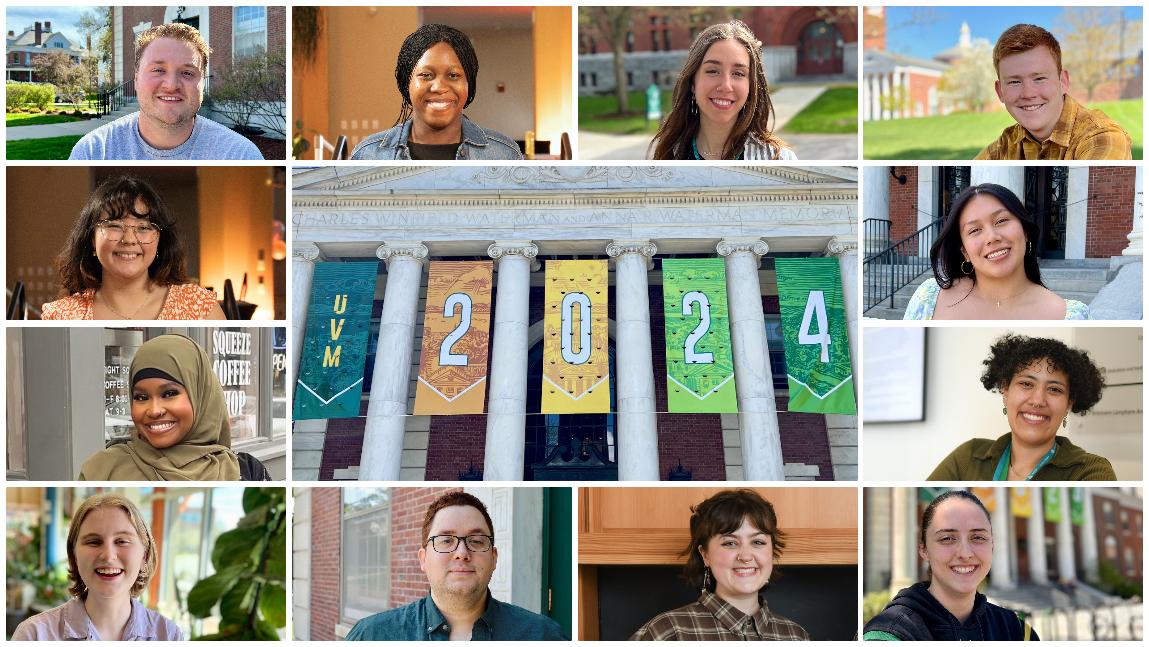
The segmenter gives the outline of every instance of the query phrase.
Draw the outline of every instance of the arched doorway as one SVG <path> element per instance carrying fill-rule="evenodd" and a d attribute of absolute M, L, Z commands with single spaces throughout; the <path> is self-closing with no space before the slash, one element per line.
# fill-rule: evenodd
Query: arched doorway
<path fill-rule="evenodd" d="M 796 72 L 798 76 L 813 75 L 827 75 L 843 73 L 844 45 L 843 38 L 835 26 L 824 20 L 817 20 L 806 25 L 798 38 Z"/>

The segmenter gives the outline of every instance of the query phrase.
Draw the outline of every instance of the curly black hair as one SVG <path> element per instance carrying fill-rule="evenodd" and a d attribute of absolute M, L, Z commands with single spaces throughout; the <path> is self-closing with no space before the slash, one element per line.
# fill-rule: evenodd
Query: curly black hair
<path fill-rule="evenodd" d="M 982 386 L 988 390 L 1002 392 L 1006 389 L 1017 372 L 1039 361 L 1045 360 L 1048 370 L 1061 370 L 1067 375 L 1071 411 L 1076 414 L 1085 414 L 1100 400 L 1105 381 L 1102 372 L 1090 358 L 1087 352 L 1071 348 L 1059 340 L 1048 338 L 1036 338 L 1012 334 L 1008 334 L 998 339 L 991 347 L 989 357 L 982 362 L 986 367 L 981 377 Z"/>
<path fill-rule="evenodd" d="M 464 108 L 468 107 L 473 101 L 477 92 L 477 77 L 479 65 L 472 43 L 465 33 L 450 26 L 432 23 L 422 26 L 405 38 L 396 61 L 395 77 L 403 102 L 400 113 L 395 125 L 403 123 L 412 115 L 412 106 L 409 91 L 409 85 L 415 65 L 427 50 L 439 43 L 445 43 L 452 47 L 462 66 L 468 83 L 468 95 Z"/>

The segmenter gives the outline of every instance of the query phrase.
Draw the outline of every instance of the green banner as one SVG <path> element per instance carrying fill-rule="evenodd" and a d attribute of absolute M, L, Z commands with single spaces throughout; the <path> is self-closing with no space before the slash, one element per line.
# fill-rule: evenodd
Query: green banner
<path fill-rule="evenodd" d="M 833 258 L 779 258 L 775 260 L 789 391 L 788 411 L 855 415 L 856 409 L 847 327 L 838 260 Z"/>
<path fill-rule="evenodd" d="M 1080 526 L 1084 524 L 1084 498 L 1087 494 L 1086 488 L 1070 488 L 1070 503 L 1071 521 L 1073 525 Z"/>
<path fill-rule="evenodd" d="M 737 409 L 724 260 L 719 258 L 700 259 L 662 259 L 665 324 L 668 411 L 680 413 L 737 413 Z"/>
<path fill-rule="evenodd" d="M 378 267 L 377 262 L 332 262 L 316 264 L 312 281 L 312 292 L 308 311 L 294 401 L 293 418 L 297 420 L 358 417 L 359 413 Z"/>
<path fill-rule="evenodd" d="M 1048 522 L 1060 522 L 1062 518 L 1061 499 L 1061 488 L 1057 487 L 1046 487 L 1042 488 L 1043 496 L 1044 520 Z"/>

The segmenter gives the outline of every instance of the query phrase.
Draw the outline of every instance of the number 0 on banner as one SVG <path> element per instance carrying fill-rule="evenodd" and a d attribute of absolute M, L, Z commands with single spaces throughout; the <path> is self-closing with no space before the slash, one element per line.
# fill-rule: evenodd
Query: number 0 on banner
<path fill-rule="evenodd" d="M 553 260 L 546 264 L 542 401 L 542 413 L 600 413 L 610 411 L 607 304 L 607 262 L 603 260 Z"/>

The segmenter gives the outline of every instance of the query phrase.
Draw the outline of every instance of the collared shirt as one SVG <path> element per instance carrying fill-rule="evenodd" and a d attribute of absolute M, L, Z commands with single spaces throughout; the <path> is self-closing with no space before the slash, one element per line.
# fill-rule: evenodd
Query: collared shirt
<path fill-rule="evenodd" d="M 977 155 L 975 160 L 1131 160 L 1132 147 L 1130 137 L 1121 126 L 1109 118 L 1101 110 L 1091 110 L 1082 106 L 1069 95 L 1065 95 L 1063 110 L 1049 138 L 1044 142 L 1039 141 L 1018 123 L 1005 129 L 1000 137 Z"/>
<path fill-rule="evenodd" d="M 434 640 L 449 640 L 451 628 L 431 597 L 427 596 L 413 603 L 362 619 L 353 628 L 345 640 L 406 640 L 411 641 Z M 552 619 L 497 600 L 488 591 L 486 609 L 473 625 L 471 640 L 481 641 L 502 640 L 530 640 L 563 641 L 569 640 L 558 624 Z"/>
<path fill-rule="evenodd" d="M 28 618 L 18 626 L 12 637 L 12 641 L 45 641 L 78 640 L 93 641 L 104 640 L 98 634 L 80 598 L 72 598 L 63 605 Z M 172 621 L 145 607 L 136 599 L 132 599 L 130 616 L 123 629 L 121 641 L 178 641 L 184 639 L 178 626 Z"/>
<path fill-rule="evenodd" d="M 770 612 L 764 599 L 760 599 L 760 610 L 749 616 L 710 591 L 703 591 L 696 603 L 660 614 L 648 622 L 633 635 L 629 640 L 790 640 L 810 640 L 807 632 L 798 624 L 784 617 Z"/>
<path fill-rule="evenodd" d="M 987 439 L 972 439 L 962 444 L 947 456 L 928 477 L 928 481 L 992 481 L 995 469 L 1006 448 L 1010 446 L 1012 434 L 1008 433 L 995 440 Z M 1067 437 L 1055 436 L 1057 451 L 1051 459 L 1032 476 L 1032 480 L 1067 481 L 1118 480 L 1110 462 L 1105 458 L 1088 452 L 1072 443 Z"/>
<path fill-rule="evenodd" d="M 461 126 L 463 142 L 458 147 L 455 160 L 523 160 L 522 155 L 516 143 L 504 135 L 495 131 L 482 128 L 463 116 Z M 371 135 L 357 145 L 350 156 L 351 160 L 412 160 L 408 143 L 414 119 L 409 119 L 385 131 Z"/>

